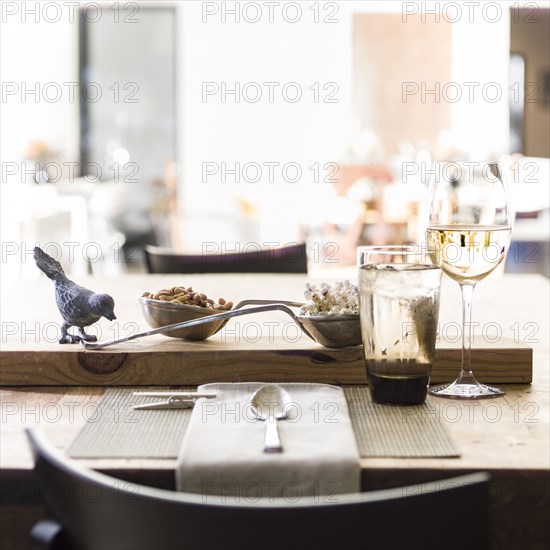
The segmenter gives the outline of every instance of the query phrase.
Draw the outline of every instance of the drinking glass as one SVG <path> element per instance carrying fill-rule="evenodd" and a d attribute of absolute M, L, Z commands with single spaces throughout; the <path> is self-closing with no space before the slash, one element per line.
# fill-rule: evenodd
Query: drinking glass
<path fill-rule="evenodd" d="M 428 249 L 436 251 L 444 273 L 459 283 L 462 296 L 462 353 L 461 370 L 456 380 L 449 384 L 431 388 L 430 393 L 439 397 L 473 399 L 496 397 L 505 394 L 504 390 L 479 383 L 474 376 L 471 365 L 472 317 L 472 300 L 475 285 L 490 274 L 504 260 L 509 246 L 512 223 L 512 216 L 507 188 L 499 164 L 494 162 L 439 162 L 430 171 L 429 202 L 429 221 L 426 233 Z"/>
<path fill-rule="evenodd" d="M 424 250 L 420 252 L 416 245 L 384 247 L 358 247 L 360 314 L 361 328 L 370 393 L 374 402 L 382 404 L 403 405 L 415 405 L 423 403 L 426 397 L 430 378 L 437 334 L 441 272 Z"/>

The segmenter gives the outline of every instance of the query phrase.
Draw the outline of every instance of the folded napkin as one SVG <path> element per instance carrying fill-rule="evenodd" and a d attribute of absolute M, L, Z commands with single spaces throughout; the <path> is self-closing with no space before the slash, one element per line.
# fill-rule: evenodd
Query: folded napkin
<path fill-rule="evenodd" d="M 266 422 L 255 419 L 250 408 L 250 397 L 263 383 L 221 383 L 201 385 L 198 391 L 217 394 L 216 399 L 200 399 L 195 406 L 179 452 L 176 470 L 176 487 L 180 491 L 202 494 L 205 499 L 210 495 L 219 495 L 238 502 L 255 501 L 261 498 L 284 498 L 288 501 L 298 501 L 301 496 L 318 496 L 328 500 L 336 495 L 360 491 L 360 469 L 356 443 L 344 393 L 340 387 L 321 384 L 280 384 L 290 394 L 293 404 L 291 419 L 278 421 L 279 435 L 284 449 L 282 453 L 263 453 Z"/>

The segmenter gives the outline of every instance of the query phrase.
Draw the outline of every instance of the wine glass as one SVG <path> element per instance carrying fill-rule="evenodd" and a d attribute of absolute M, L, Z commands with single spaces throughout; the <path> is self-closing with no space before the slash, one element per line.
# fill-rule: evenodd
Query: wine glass
<path fill-rule="evenodd" d="M 457 379 L 452 383 L 430 389 L 430 393 L 440 397 L 474 399 L 502 396 L 505 390 L 481 384 L 475 378 L 471 368 L 472 298 L 475 285 L 490 274 L 504 260 L 509 246 L 512 223 L 512 216 L 507 188 L 502 175 L 501 167 L 496 162 L 438 162 L 430 172 L 431 178 L 429 189 L 429 221 L 426 233 L 427 244 L 431 254 L 437 254 L 437 259 L 446 274 L 460 284 L 462 298 L 462 356 L 461 369 Z"/>

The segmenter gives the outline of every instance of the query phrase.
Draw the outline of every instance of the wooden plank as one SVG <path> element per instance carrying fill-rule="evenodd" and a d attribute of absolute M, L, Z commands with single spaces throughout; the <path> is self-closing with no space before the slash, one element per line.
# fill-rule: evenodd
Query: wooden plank
<path fill-rule="evenodd" d="M 495 343 L 491 343 L 480 338 L 475 340 L 472 346 L 472 368 L 476 377 L 484 383 L 531 383 L 533 371 L 533 349 L 525 344 L 510 340 L 502 339 Z M 460 367 L 462 350 L 456 347 L 456 344 L 442 341 L 436 349 L 434 364 L 432 370 L 431 383 L 442 383 L 454 380 Z"/>
<path fill-rule="evenodd" d="M 366 379 L 362 348 L 328 349 L 320 346 L 301 333 L 291 319 L 279 311 L 231 320 L 223 330 L 204 342 L 188 342 L 159 335 L 96 352 L 84 350 L 80 345 L 58 345 L 56 335 L 59 317 L 50 281 L 42 277 L 37 281 L 20 281 L 2 288 L 2 340 L 0 348 L 0 386 L 49 385 L 193 385 L 210 382 L 263 380 L 277 382 L 304 381 L 343 384 L 363 384 Z M 545 333 L 544 324 L 525 307 L 526 299 L 521 292 L 509 292 L 511 287 L 528 291 L 533 303 L 543 303 L 548 291 L 548 282 L 538 277 L 520 278 L 510 276 L 480 285 L 476 301 L 477 333 L 496 326 L 502 334 L 495 343 L 482 338 L 475 342 L 472 354 L 474 372 L 481 381 L 488 383 L 530 383 L 532 378 L 533 351 L 520 340 L 537 343 Z M 117 319 L 112 324 L 103 319 L 91 328 L 103 340 L 147 329 L 136 298 L 141 292 L 184 283 L 213 296 L 223 296 L 234 301 L 250 298 L 300 300 L 307 277 L 299 275 L 128 275 L 115 279 L 90 278 L 78 281 L 90 288 L 111 293 L 115 299 Z M 461 353 L 458 342 L 442 342 L 437 352 L 432 377 L 432 383 L 451 381 L 458 373 Z M 456 331 L 460 309 L 458 286 L 444 280 L 440 317 L 440 334 L 446 335 Z M 27 298 L 40 295 L 38 304 Z"/>
<path fill-rule="evenodd" d="M 41 350 L 31 349 L 1 350 L 0 355 L 0 385 L 5 386 L 54 385 L 196 385 L 211 382 L 263 381 L 274 382 L 310 382 L 340 384 L 365 384 L 366 378 L 362 346 L 334 349 L 328 349 L 315 344 L 293 346 L 279 339 L 271 341 L 264 339 L 257 343 L 189 342 L 158 336 L 135 343 L 129 343 L 99 351 L 88 351 L 79 346 L 61 346 L 53 344 Z M 530 383 L 532 379 L 532 349 L 520 343 L 498 341 L 498 345 L 480 341 L 476 343 L 472 353 L 473 368 L 478 378 L 487 383 Z M 432 383 L 451 382 L 458 373 L 462 351 L 453 344 L 442 342 L 437 350 L 432 375 Z"/>

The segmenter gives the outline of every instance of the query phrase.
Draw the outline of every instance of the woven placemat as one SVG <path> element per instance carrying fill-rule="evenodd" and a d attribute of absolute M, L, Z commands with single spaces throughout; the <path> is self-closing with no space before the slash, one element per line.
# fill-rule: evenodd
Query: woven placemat
<path fill-rule="evenodd" d="M 403 458 L 458 457 L 460 452 L 445 428 L 434 407 L 428 400 L 423 405 L 411 406 L 400 406 L 380 405 L 373 402 L 368 387 L 346 387 L 345 392 L 360 456 L 365 457 L 399 457 Z"/>
<path fill-rule="evenodd" d="M 136 389 L 120 388 L 108 389 L 97 405 L 98 414 L 83 427 L 67 451 L 71 458 L 176 458 L 191 414 L 192 409 L 156 410 L 133 411 L 133 405 L 160 400 L 156 398 L 133 396 L 133 391 L 146 391 L 144 387 Z M 344 387 L 360 457 L 456 457 L 461 454 L 435 413 L 435 409 L 428 401 L 423 405 L 402 407 L 373 404 L 367 386 Z"/>
<path fill-rule="evenodd" d="M 140 387 L 133 389 L 122 388 L 108 389 L 97 404 L 97 412 L 80 431 L 67 451 L 68 456 L 75 458 L 176 458 L 193 409 L 153 410 L 133 410 L 134 405 L 162 400 L 164 398 L 153 398 L 133 395 L 133 391 L 159 391 L 159 387 L 151 388 Z"/>

